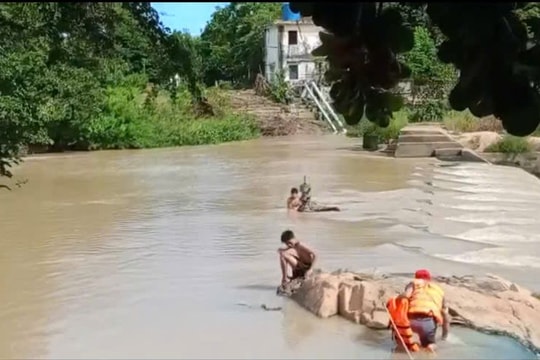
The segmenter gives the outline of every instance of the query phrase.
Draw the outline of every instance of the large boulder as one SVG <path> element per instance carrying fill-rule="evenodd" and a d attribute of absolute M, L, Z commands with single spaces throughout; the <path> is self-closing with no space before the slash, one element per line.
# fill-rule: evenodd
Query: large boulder
<path fill-rule="evenodd" d="M 451 323 L 468 327 L 482 332 L 510 336 L 534 351 L 540 351 L 540 301 L 529 291 L 515 284 L 494 275 L 487 275 L 482 277 L 439 277 L 432 279 L 443 288 L 451 317 Z M 333 273 L 318 272 L 290 291 L 288 295 L 302 306 L 319 317 L 324 318 L 339 315 L 353 322 L 365 325 L 373 329 L 387 329 L 389 319 L 384 305 L 389 298 L 398 294 L 411 279 L 403 276 L 375 275 L 338 271 Z"/>

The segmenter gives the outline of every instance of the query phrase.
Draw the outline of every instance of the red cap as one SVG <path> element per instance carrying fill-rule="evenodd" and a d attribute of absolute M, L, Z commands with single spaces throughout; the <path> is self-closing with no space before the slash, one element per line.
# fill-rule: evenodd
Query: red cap
<path fill-rule="evenodd" d="M 420 269 L 415 272 L 415 277 L 416 279 L 431 280 L 431 276 L 430 272 L 426 269 Z"/>

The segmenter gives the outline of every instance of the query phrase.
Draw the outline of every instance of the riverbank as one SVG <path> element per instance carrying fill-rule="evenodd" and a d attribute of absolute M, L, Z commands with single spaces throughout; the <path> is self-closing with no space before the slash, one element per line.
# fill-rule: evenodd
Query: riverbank
<path fill-rule="evenodd" d="M 59 143 L 33 144 L 27 147 L 25 154 L 33 154 L 53 152 L 117 149 L 131 149 L 206 145 L 253 139 L 262 136 L 277 136 L 322 134 L 327 131 L 323 122 L 317 120 L 312 112 L 300 104 L 285 105 L 276 103 L 262 96 L 257 95 L 253 90 L 226 90 L 216 87 L 207 89 L 207 99 L 213 114 L 201 117 L 195 116 L 189 100 L 191 96 L 185 91 L 178 95 L 176 102 L 172 102 L 168 94 L 162 93 L 149 103 L 145 94 L 137 96 L 135 88 L 125 88 L 112 90 L 109 94 L 110 98 L 107 109 L 108 118 L 91 121 L 88 125 L 88 134 L 83 134 L 81 141 L 73 141 L 68 144 Z"/>
<path fill-rule="evenodd" d="M 518 138 L 510 137 L 494 131 L 479 131 L 481 132 L 457 133 L 452 134 L 456 140 L 465 147 L 473 150 L 481 156 L 493 164 L 500 165 L 518 167 L 540 178 L 540 137 L 530 136 L 522 139 Z"/>
<path fill-rule="evenodd" d="M 540 178 L 540 137 L 534 135 L 522 138 L 511 136 L 504 133 L 501 121 L 491 116 L 479 119 L 475 118 L 466 111 L 461 113 L 455 112 L 449 112 L 441 122 L 431 122 L 430 125 L 439 126 L 447 132 L 452 139 L 464 148 L 472 150 L 484 159 L 494 164 L 499 165 L 518 167 Z M 393 153 L 396 140 L 402 128 L 409 124 L 408 119 L 409 115 L 407 110 L 403 110 L 394 114 L 394 118 L 386 129 L 378 129 L 364 119 L 360 125 L 350 128 L 347 134 L 350 137 L 362 138 L 364 134 L 375 134 L 385 146 L 387 155 Z"/>

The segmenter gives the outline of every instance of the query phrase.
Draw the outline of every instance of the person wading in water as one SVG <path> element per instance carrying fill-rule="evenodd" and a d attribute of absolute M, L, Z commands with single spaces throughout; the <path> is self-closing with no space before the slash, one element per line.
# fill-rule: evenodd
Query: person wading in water
<path fill-rule="evenodd" d="M 290 210 L 296 210 L 296 212 L 301 205 L 301 202 L 299 198 L 299 192 L 297 188 L 293 187 L 290 192 L 290 196 L 287 200 L 287 209 Z"/>
<path fill-rule="evenodd" d="M 437 326 L 442 324 L 442 340 L 446 339 L 448 335 L 450 321 L 447 307 L 445 302 L 444 293 L 441 287 L 431 281 L 431 275 L 428 270 L 422 269 L 416 271 L 414 280 L 407 285 L 402 296 L 407 298 L 409 302 L 408 307 L 408 317 L 410 321 L 410 326 L 413 332 L 419 335 L 421 346 L 435 353 L 436 336 Z"/>

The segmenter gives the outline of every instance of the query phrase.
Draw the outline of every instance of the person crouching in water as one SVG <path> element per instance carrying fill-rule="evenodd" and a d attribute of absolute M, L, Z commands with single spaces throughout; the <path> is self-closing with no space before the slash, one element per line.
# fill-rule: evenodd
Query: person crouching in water
<path fill-rule="evenodd" d="M 407 285 L 402 296 L 408 298 L 408 317 L 410 321 L 410 326 L 413 332 L 419 335 L 420 345 L 430 351 L 435 353 L 436 336 L 437 326 L 442 324 L 442 340 L 446 339 L 448 335 L 450 321 L 447 307 L 445 302 L 444 293 L 441 287 L 431 281 L 431 275 L 428 270 L 423 269 L 416 271 L 414 280 Z"/>
<path fill-rule="evenodd" d="M 414 335 L 410 325 L 410 321 L 408 317 L 408 311 L 409 303 L 407 298 L 401 295 L 390 298 L 387 302 L 386 305 L 387 312 L 390 317 L 388 326 L 391 330 L 392 338 L 394 342 L 395 346 L 392 351 L 395 353 L 406 352 L 410 355 L 410 353 L 420 351 L 420 346 L 414 339 Z"/>
<path fill-rule="evenodd" d="M 299 198 L 299 192 L 297 188 L 293 187 L 290 192 L 290 196 L 287 200 L 287 209 L 290 210 L 296 210 L 296 212 L 301 205 L 301 202 Z"/>
<path fill-rule="evenodd" d="M 281 286 L 285 286 L 290 281 L 297 279 L 302 279 L 308 277 L 312 272 L 313 266 L 317 258 L 315 252 L 304 243 L 301 243 L 296 237 L 292 230 L 286 230 L 281 235 L 281 242 L 287 247 L 278 249 L 282 276 L 281 282 Z M 288 276 L 288 268 L 290 267 L 292 271 L 292 276 Z"/>

